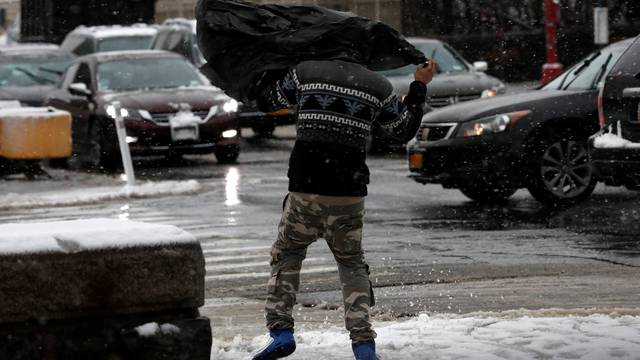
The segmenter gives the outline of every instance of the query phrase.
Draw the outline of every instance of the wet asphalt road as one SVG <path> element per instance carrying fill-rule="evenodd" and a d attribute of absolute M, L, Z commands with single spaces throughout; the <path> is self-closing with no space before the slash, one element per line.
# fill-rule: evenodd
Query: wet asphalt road
<path fill-rule="evenodd" d="M 482 206 L 468 200 L 456 190 L 446 190 L 436 185 L 420 185 L 407 178 L 406 160 L 402 154 L 372 156 L 368 161 L 372 178 L 367 199 L 364 245 L 378 302 L 373 318 L 383 319 L 414 315 L 422 311 L 457 313 L 519 309 L 594 308 L 604 312 L 634 312 L 640 307 L 640 225 L 639 193 L 617 188 L 599 188 L 590 200 L 571 209 L 553 210 L 543 208 L 524 191 L 519 191 L 506 205 Z M 99 217 L 126 217 L 132 220 L 174 224 L 194 233 L 202 243 L 207 269 L 206 288 L 207 304 L 202 311 L 217 324 L 224 324 L 229 331 L 218 336 L 231 338 L 235 331 L 263 332 L 261 306 L 268 276 L 269 247 L 276 235 L 276 227 L 287 186 L 286 168 L 289 152 L 293 144 L 293 129 L 280 127 L 272 139 L 246 138 L 238 165 L 218 165 L 212 156 L 189 157 L 179 164 L 144 160 L 135 165 L 140 180 L 197 179 L 204 189 L 195 195 L 129 200 L 70 207 L 0 211 L 0 221 L 39 221 Z M 303 269 L 301 292 L 296 314 L 310 326 L 341 322 L 340 297 L 336 266 L 326 245 L 321 239 L 310 247 Z M 92 175 L 92 182 L 113 181 L 113 174 Z M 67 175 L 49 181 L 51 186 L 62 186 Z"/>

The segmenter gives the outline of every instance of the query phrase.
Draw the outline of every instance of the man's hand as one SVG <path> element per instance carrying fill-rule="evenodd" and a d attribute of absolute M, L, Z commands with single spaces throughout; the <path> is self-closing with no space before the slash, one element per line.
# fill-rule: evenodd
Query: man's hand
<path fill-rule="evenodd" d="M 415 80 L 423 83 L 426 85 L 431 82 L 435 73 L 436 73 L 436 69 L 437 65 L 435 61 L 429 58 L 426 63 L 418 67 L 415 73 Z"/>

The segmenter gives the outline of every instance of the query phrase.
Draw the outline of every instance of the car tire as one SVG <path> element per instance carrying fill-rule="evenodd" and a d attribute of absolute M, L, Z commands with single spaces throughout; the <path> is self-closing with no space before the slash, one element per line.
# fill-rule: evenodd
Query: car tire
<path fill-rule="evenodd" d="M 471 185 L 460 187 L 459 190 L 467 197 L 474 201 L 481 203 L 499 203 L 506 202 L 517 190 L 517 188 L 507 185 L 501 185 L 491 184 L 480 181 Z"/>
<path fill-rule="evenodd" d="M 90 169 L 99 169 L 107 171 L 112 171 L 117 169 L 122 166 L 120 151 L 116 147 L 116 151 L 109 153 L 104 150 L 109 148 L 105 144 L 106 139 L 97 131 L 91 134 L 92 139 L 88 149 L 87 154 L 84 158 L 84 166 Z"/>
<path fill-rule="evenodd" d="M 532 154 L 529 168 L 531 172 L 527 188 L 532 196 L 538 201 L 547 206 L 555 207 L 572 205 L 581 202 L 590 196 L 597 183 L 595 172 L 589 156 L 587 139 L 568 134 L 561 134 L 542 141 Z"/>
<path fill-rule="evenodd" d="M 252 129 L 256 135 L 263 137 L 270 137 L 273 133 L 275 130 L 276 125 L 275 124 L 273 120 L 266 119 L 262 119 L 262 120 L 256 123 L 252 126 Z"/>
<path fill-rule="evenodd" d="M 236 163 L 239 156 L 240 151 L 240 147 L 237 145 L 229 145 L 225 146 L 219 147 L 215 149 L 214 153 L 218 163 L 221 164 L 229 164 Z"/>

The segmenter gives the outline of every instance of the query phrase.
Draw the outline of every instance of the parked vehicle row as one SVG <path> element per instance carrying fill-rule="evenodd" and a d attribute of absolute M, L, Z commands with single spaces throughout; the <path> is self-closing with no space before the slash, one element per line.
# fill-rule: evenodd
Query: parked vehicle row
<path fill-rule="evenodd" d="M 622 172 L 629 176 L 628 163 L 640 158 L 629 149 L 601 150 L 596 152 L 595 168 L 588 146 L 588 139 L 603 126 L 618 121 L 626 126 L 624 133 L 632 137 L 638 129 L 637 88 L 622 90 L 628 86 L 638 86 L 638 40 L 629 39 L 610 45 L 590 55 L 541 88 L 527 93 L 466 102 L 426 114 L 416 138 L 408 145 L 409 166 L 413 179 L 421 183 L 436 183 L 448 188 L 460 189 L 465 195 L 476 201 L 493 202 L 508 199 L 518 188 L 527 188 L 533 197 L 543 203 L 554 206 L 572 204 L 584 199 L 590 195 L 599 179 L 612 183 L 625 183 L 612 174 Z M 601 100 L 605 104 L 598 116 L 598 95 L 605 79 L 604 94 Z"/>
<path fill-rule="evenodd" d="M 163 155 L 173 158 L 186 154 L 214 153 L 220 163 L 234 162 L 238 158 L 241 131 L 237 102 L 212 85 L 193 65 L 180 55 L 172 52 L 133 49 L 147 49 L 157 31 L 157 27 L 137 26 L 81 27 L 68 34 L 61 47 L 53 45 L 21 45 L 0 50 L 0 100 L 18 100 L 22 105 L 51 106 L 72 113 L 73 154 L 68 160 L 73 165 L 95 167 L 113 167 L 121 162 L 113 117 L 113 103 L 117 101 L 121 104 L 132 155 Z"/>

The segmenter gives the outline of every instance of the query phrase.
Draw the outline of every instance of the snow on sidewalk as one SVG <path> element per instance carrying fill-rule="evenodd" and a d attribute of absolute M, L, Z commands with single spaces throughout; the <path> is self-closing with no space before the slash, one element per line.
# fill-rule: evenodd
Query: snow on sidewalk
<path fill-rule="evenodd" d="M 374 323 L 378 335 L 377 348 L 382 360 L 477 359 L 591 359 L 595 360 L 614 359 L 640 359 L 640 316 L 609 316 L 605 315 L 544 317 L 505 317 L 498 314 L 483 316 L 472 316 L 440 315 L 431 317 L 423 314 L 418 317 L 402 321 Z M 298 347 L 295 353 L 286 359 L 353 359 L 347 333 L 344 329 L 333 326 L 323 331 L 298 331 L 295 335 Z M 230 343 L 222 343 L 214 338 L 212 359 L 245 359 L 264 344 L 266 336 L 247 339 L 238 334 Z"/>
<path fill-rule="evenodd" d="M 0 194 L 0 210 L 23 208 L 28 208 L 52 206 L 64 206 L 88 204 L 104 201 L 131 198 L 138 198 L 168 195 L 180 195 L 194 193 L 201 189 L 200 183 L 195 180 L 190 180 L 186 181 L 169 181 L 140 183 L 134 187 L 120 186 L 109 186 L 50 191 L 45 192 L 25 193 L 18 194 L 16 193 Z"/>

